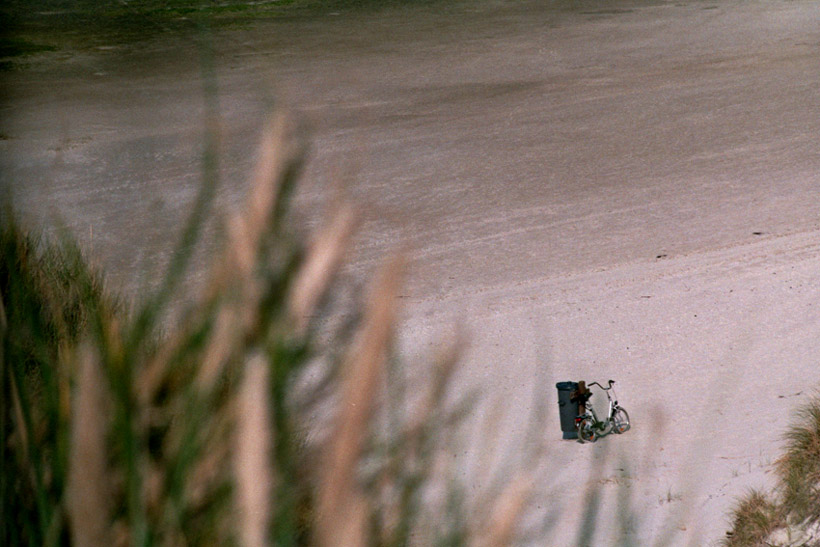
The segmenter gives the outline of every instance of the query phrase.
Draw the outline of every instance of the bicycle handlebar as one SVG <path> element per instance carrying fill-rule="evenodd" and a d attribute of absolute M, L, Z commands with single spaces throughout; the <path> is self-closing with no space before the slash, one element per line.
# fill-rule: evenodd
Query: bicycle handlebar
<path fill-rule="evenodd" d="M 615 381 L 610 379 L 608 382 L 609 387 L 605 387 L 599 383 L 597 382 L 593 382 L 587 385 L 590 385 L 588 386 L 596 385 L 605 391 L 606 391 L 610 390 L 615 382 Z"/>

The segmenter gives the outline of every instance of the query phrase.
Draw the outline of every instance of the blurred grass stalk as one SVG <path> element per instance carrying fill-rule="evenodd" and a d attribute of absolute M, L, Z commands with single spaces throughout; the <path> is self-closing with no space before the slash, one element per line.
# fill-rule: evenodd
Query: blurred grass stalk
<path fill-rule="evenodd" d="M 182 544 L 301 545 L 510 544 L 533 482 L 523 473 L 481 504 L 490 509 L 487 519 L 472 519 L 462 484 L 442 464 L 465 407 L 449 403 L 449 381 L 459 356 L 453 348 L 434 367 L 431 385 L 411 387 L 423 397 L 385 400 L 389 358 L 404 259 L 400 254 L 388 260 L 374 281 L 356 334 L 349 340 L 336 332 L 330 347 L 348 347 L 341 362 L 326 356 L 319 380 L 306 380 L 305 372 L 320 353 L 316 325 L 356 225 L 355 208 L 341 203 L 310 245 L 304 247 L 286 231 L 287 197 L 298 175 L 302 152 L 290 120 L 275 115 L 264 136 L 245 208 L 229 219 L 226 245 L 214 261 L 203 293 L 180 313 L 173 325 L 166 325 L 173 295 L 179 291 L 214 191 L 212 186 L 202 190 L 166 279 L 157 292 L 129 310 L 105 287 L 101 276 L 88 268 L 79 249 L 66 238 L 56 244 L 31 237 L 8 214 L 3 222 L 0 243 L 3 253 L 0 268 L 2 351 L 2 506 L 0 542 L 7 545 L 127 545 Z M 330 416 L 330 434 L 321 436 L 321 417 Z"/>

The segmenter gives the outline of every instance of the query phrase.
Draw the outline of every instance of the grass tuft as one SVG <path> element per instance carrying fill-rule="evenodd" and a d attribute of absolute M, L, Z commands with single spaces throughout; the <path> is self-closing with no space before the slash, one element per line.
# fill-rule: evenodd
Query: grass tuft
<path fill-rule="evenodd" d="M 728 532 L 724 545 L 728 547 L 736 547 L 756 545 L 762 545 L 765 539 L 774 531 L 784 524 L 783 516 L 778 504 L 760 490 L 752 490 L 739 501 L 733 512 L 734 522 L 732 530 Z"/>
<path fill-rule="evenodd" d="M 801 524 L 810 526 L 820 522 L 820 398 L 816 398 L 799 410 L 797 420 L 789 429 L 786 435 L 786 448 L 784 453 L 776 463 L 776 469 L 782 490 L 782 502 L 784 510 L 789 514 L 790 518 Z"/>
<path fill-rule="evenodd" d="M 733 513 L 733 526 L 724 542 L 726 546 L 759 545 L 763 544 L 774 545 L 816 545 L 820 540 L 820 453 L 820 396 L 815 396 L 797 411 L 796 420 L 790 425 L 785 436 L 786 445 L 783 454 L 775 463 L 777 483 L 774 493 L 770 495 L 754 489 L 740 500 Z"/>

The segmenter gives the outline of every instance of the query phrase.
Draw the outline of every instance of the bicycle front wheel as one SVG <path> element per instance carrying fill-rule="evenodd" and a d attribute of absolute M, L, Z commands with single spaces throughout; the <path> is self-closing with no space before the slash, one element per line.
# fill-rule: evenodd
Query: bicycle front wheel
<path fill-rule="evenodd" d="M 619 408 L 613 413 L 612 422 L 613 426 L 612 430 L 616 433 L 620 434 L 625 432 L 629 430 L 631 426 L 630 425 L 629 416 L 627 412 L 623 408 Z"/>
<path fill-rule="evenodd" d="M 598 437 L 598 433 L 595 428 L 595 423 L 592 418 L 587 418 L 584 419 L 579 423 L 578 428 L 579 437 L 580 437 L 582 441 L 589 442 L 593 442 L 597 441 Z"/>

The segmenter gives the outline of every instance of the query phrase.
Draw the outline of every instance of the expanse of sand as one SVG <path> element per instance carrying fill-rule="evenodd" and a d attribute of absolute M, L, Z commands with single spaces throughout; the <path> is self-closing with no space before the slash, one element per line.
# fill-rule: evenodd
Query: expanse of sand
<path fill-rule="evenodd" d="M 476 491 L 487 485 L 478 469 L 493 461 L 515 465 L 514 442 L 540 435 L 547 449 L 534 482 L 536 503 L 527 524 L 549 526 L 550 545 L 607 545 L 619 537 L 644 546 L 666 537 L 671 544 L 707 545 L 723 535 L 733 501 L 751 487 L 772 485 L 771 467 L 790 417 L 820 383 L 820 49 L 820 3 L 811 1 L 509 2 L 490 1 L 435 8 L 398 9 L 380 14 L 289 20 L 222 32 L 213 41 L 223 134 L 221 208 L 240 201 L 268 98 L 292 108 L 309 125 L 313 150 L 296 203 L 304 224 L 312 226 L 339 184 L 362 206 L 364 221 L 347 275 L 362 280 L 397 245 L 410 249 L 415 262 L 401 301 L 405 304 L 400 346 L 408 362 L 429 357 L 448 328 L 463 324 L 471 338 L 457 382 L 463 387 L 484 385 L 487 401 L 475 423 L 501 409 L 490 439 L 478 439 L 462 458 L 465 478 Z M 17 207 L 33 224 L 61 218 L 110 270 L 113 282 L 135 293 L 159 270 L 198 185 L 204 99 L 194 40 L 161 36 L 135 47 L 102 47 L 68 56 L 47 53 L 25 70 L 5 74 L 0 119 L 0 185 L 12 192 Z M 567 380 L 605 381 L 612 377 L 634 429 L 592 445 L 560 440 L 555 382 Z M 587 484 L 600 485 L 599 525 L 593 538 L 580 536 Z M 528 424 L 543 406 L 549 413 L 534 434 Z M 615 522 L 627 507 L 633 518 L 625 531 Z"/>

